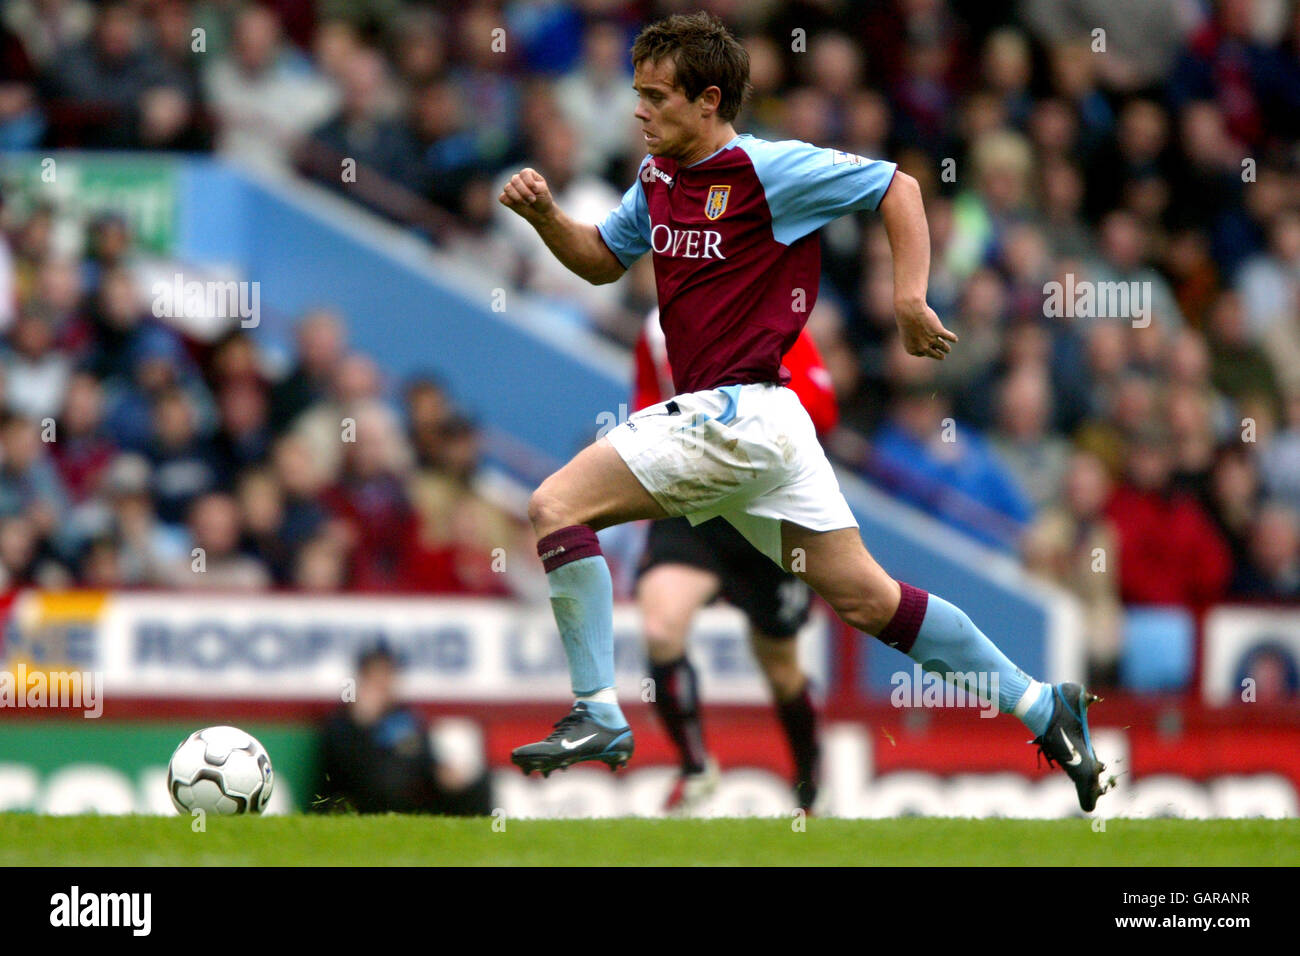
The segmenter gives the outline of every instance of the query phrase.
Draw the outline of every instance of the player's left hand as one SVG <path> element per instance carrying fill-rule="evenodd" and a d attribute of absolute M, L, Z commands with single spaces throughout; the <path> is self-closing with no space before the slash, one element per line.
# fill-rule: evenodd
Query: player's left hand
<path fill-rule="evenodd" d="M 923 302 L 916 306 L 896 304 L 896 317 L 905 350 L 911 355 L 942 360 L 951 350 L 951 343 L 958 343 L 958 336 L 946 329 L 933 309 Z"/>

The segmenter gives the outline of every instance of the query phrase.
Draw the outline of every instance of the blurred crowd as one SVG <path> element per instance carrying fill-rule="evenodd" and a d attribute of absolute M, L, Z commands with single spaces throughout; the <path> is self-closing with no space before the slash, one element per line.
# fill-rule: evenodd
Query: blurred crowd
<path fill-rule="evenodd" d="M 942 365 L 905 356 L 894 333 L 889 247 L 876 217 L 845 218 L 823 230 L 823 286 L 809 325 L 829 365 L 844 412 L 831 451 L 874 482 L 1081 594 L 1101 666 L 1117 646 L 1124 604 L 1177 605 L 1197 614 L 1224 598 L 1300 601 L 1300 6 L 1281 0 L 1032 0 L 996 5 L 974 0 L 632 1 L 406 3 L 401 0 L 109 0 L 9 0 L 0 19 L 0 148 L 62 147 L 211 150 L 268 170 L 297 170 L 424 234 L 455 259 L 547 298 L 602 334 L 630 342 L 655 296 L 649 256 L 622 283 L 592 288 L 564 271 L 522 223 L 494 202 L 503 178 L 523 164 L 537 167 L 569 214 L 595 221 L 619 201 L 642 155 L 626 53 L 640 23 L 665 13 L 706 7 L 726 19 L 750 50 L 753 96 L 737 127 L 770 138 L 796 138 L 895 161 L 923 183 L 933 246 L 931 302 L 962 343 Z M 458 530 L 454 496 L 474 494 L 474 434 L 431 381 L 407 390 L 405 417 L 368 409 L 389 422 L 382 449 L 333 441 L 338 411 L 377 395 L 378 372 L 346 348 L 346 322 L 326 312 L 303 318 L 297 367 L 283 381 L 264 380 L 253 342 L 237 335 L 202 355 L 156 323 L 133 320 L 123 271 L 94 243 L 80 263 L 46 257 L 30 224 L 10 223 L 16 285 L 5 362 L 0 560 L 13 579 L 31 575 L 35 555 L 88 582 L 145 580 L 142 535 L 181 560 L 194 540 L 227 557 L 230 580 L 310 587 L 390 587 L 427 575 L 469 590 L 510 586 L 455 556 L 518 531 L 489 504 Z M 1140 291 L 1121 316 L 1047 307 L 1051 282 L 1068 289 L 1115 282 Z M 34 425 L 47 413 L 59 419 L 60 441 L 44 454 Z"/>
<path fill-rule="evenodd" d="M 0 587 L 85 585 L 100 588 L 171 587 L 243 592 L 286 587 L 315 593 L 397 591 L 505 595 L 527 587 L 533 562 L 505 562 L 503 550 L 532 552 L 522 522 L 482 493 L 478 475 L 479 433 L 431 376 L 404 383 L 398 409 L 387 400 L 384 377 L 368 357 L 349 349 L 345 319 L 327 309 L 313 310 L 296 323 L 296 355 L 279 374 L 250 333 L 237 327 L 205 343 L 154 317 L 145 294 L 143 259 L 123 218 L 108 214 L 89 224 L 83 256 L 65 256 L 53 240 L 55 213 L 40 207 L 19 223 L 0 255 L 0 282 L 13 290 L 15 307 L 6 318 L 0 370 Z"/>

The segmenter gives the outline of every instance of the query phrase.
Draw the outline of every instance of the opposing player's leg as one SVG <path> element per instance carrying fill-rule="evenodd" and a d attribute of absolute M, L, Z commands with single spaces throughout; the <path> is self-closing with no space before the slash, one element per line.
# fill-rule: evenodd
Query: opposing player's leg
<path fill-rule="evenodd" d="M 795 768 L 794 792 L 797 806 L 809 812 L 816 801 L 818 788 L 820 749 L 817 737 L 817 715 L 811 696 L 809 679 L 799 664 L 797 652 L 797 641 L 794 635 L 774 636 L 751 629 L 750 638 L 752 649 L 772 693 L 775 709 L 790 749 Z"/>
<path fill-rule="evenodd" d="M 637 595 L 653 687 L 653 705 L 679 755 L 681 771 L 665 802 L 665 810 L 676 815 L 688 815 L 711 796 L 720 781 L 718 769 L 705 748 L 699 702 L 697 673 L 686 654 L 686 643 L 695 614 L 718 594 L 721 583 L 716 573 L 706 569 L 707 555 L 692 553 L 705 550 L 697 533 L 684 518 L 657 522 L 652 526 L 645 560 L 648 565 L 638 579 Z"/>
<path fill-rule="evenodd" d="M 614 769 L 626 763 L 633 751 L 633 736 L 618 704 L 614 686 L 611 578 L 595 532 L 601 528 L 630 520 L 664 517 L 664 513 L 608 442 L 603 439 L 587 447 L 543 483 L 529 501 L 529 516 L 538 539 L 538 552 L 548 577 L 552 607 L 566 653 L 575 701 L 571 710 L 544 740 L 515 749 L 511 758 L 526 774 L 535 769 L 545 774 L 583 760 L 601 760 Z"/>
<path fill-rule="evenodd" d="M 807 676 L 798 662 L 797 635 L 810 616 L 811 592 L 808 585 L 761 553 L 733 525 L 724 523 L 725 534 L 718 533 L 724 598 L 745 613 L 750 624 L 750 646 L 771 690 L 775 710 L 789 747 L 795 770 L 793 786 L 797 807 L 810 811 L 816 798 L 820 753 L 816 730 L 816 717 Z"/>
<path fill-rule="evenodd" d="M 1082 809 L 1091 811 L 1103 790 L 1099 777 L 1103 768 L 1091 745 L 1085 710 L 1094 699 L 1077 684 L 1067 683 L 1054 686 L 1035 681 L 1012 663 L 963 611 L 941 598 L 891 578 L 869 554 L 855 527 L 817 533 L 788 521 L 781 525 L 782 550 L 787 564 L 820 594 L 846 623 L 907 654 L 927 670 L 942 674 L 983 673 L 996 682 L 999 710 L 1019 717 L 1035 735 L 1035 741 L 1052 762 L 1059 762 L 1075 784 Z"/>

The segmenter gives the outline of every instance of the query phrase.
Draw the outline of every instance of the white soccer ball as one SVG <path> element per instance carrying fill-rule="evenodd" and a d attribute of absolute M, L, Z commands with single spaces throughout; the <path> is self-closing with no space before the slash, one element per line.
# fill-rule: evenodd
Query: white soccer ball
<path fill-rule="evenodd" d="M 196 731 L 178 746 L 169 763 L 167 784 L 172 801 L 180 813 L 188 814 L 197 809 L 222 816 L 262 812 L 268 803 L 273 787 L 273 771 L 267 751 L 254 737 L 234 727 L 216 726 Z"/>

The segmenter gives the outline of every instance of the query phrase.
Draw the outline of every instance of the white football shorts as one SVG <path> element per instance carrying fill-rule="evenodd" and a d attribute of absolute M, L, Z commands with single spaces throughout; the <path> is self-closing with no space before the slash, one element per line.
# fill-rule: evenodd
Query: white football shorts
<path fill-rule="evenodd" d="M 781 521 L 788 521 L 817 532 L 858 527 L 808 416 L 793 390 L 773 384 L 745 384 L 683 394 L 635 413 L 605 436 L 643 486 L 670 516 L 686 516 L 693 526 L 721 515 L 768 558 L 782 566 Z"/>

